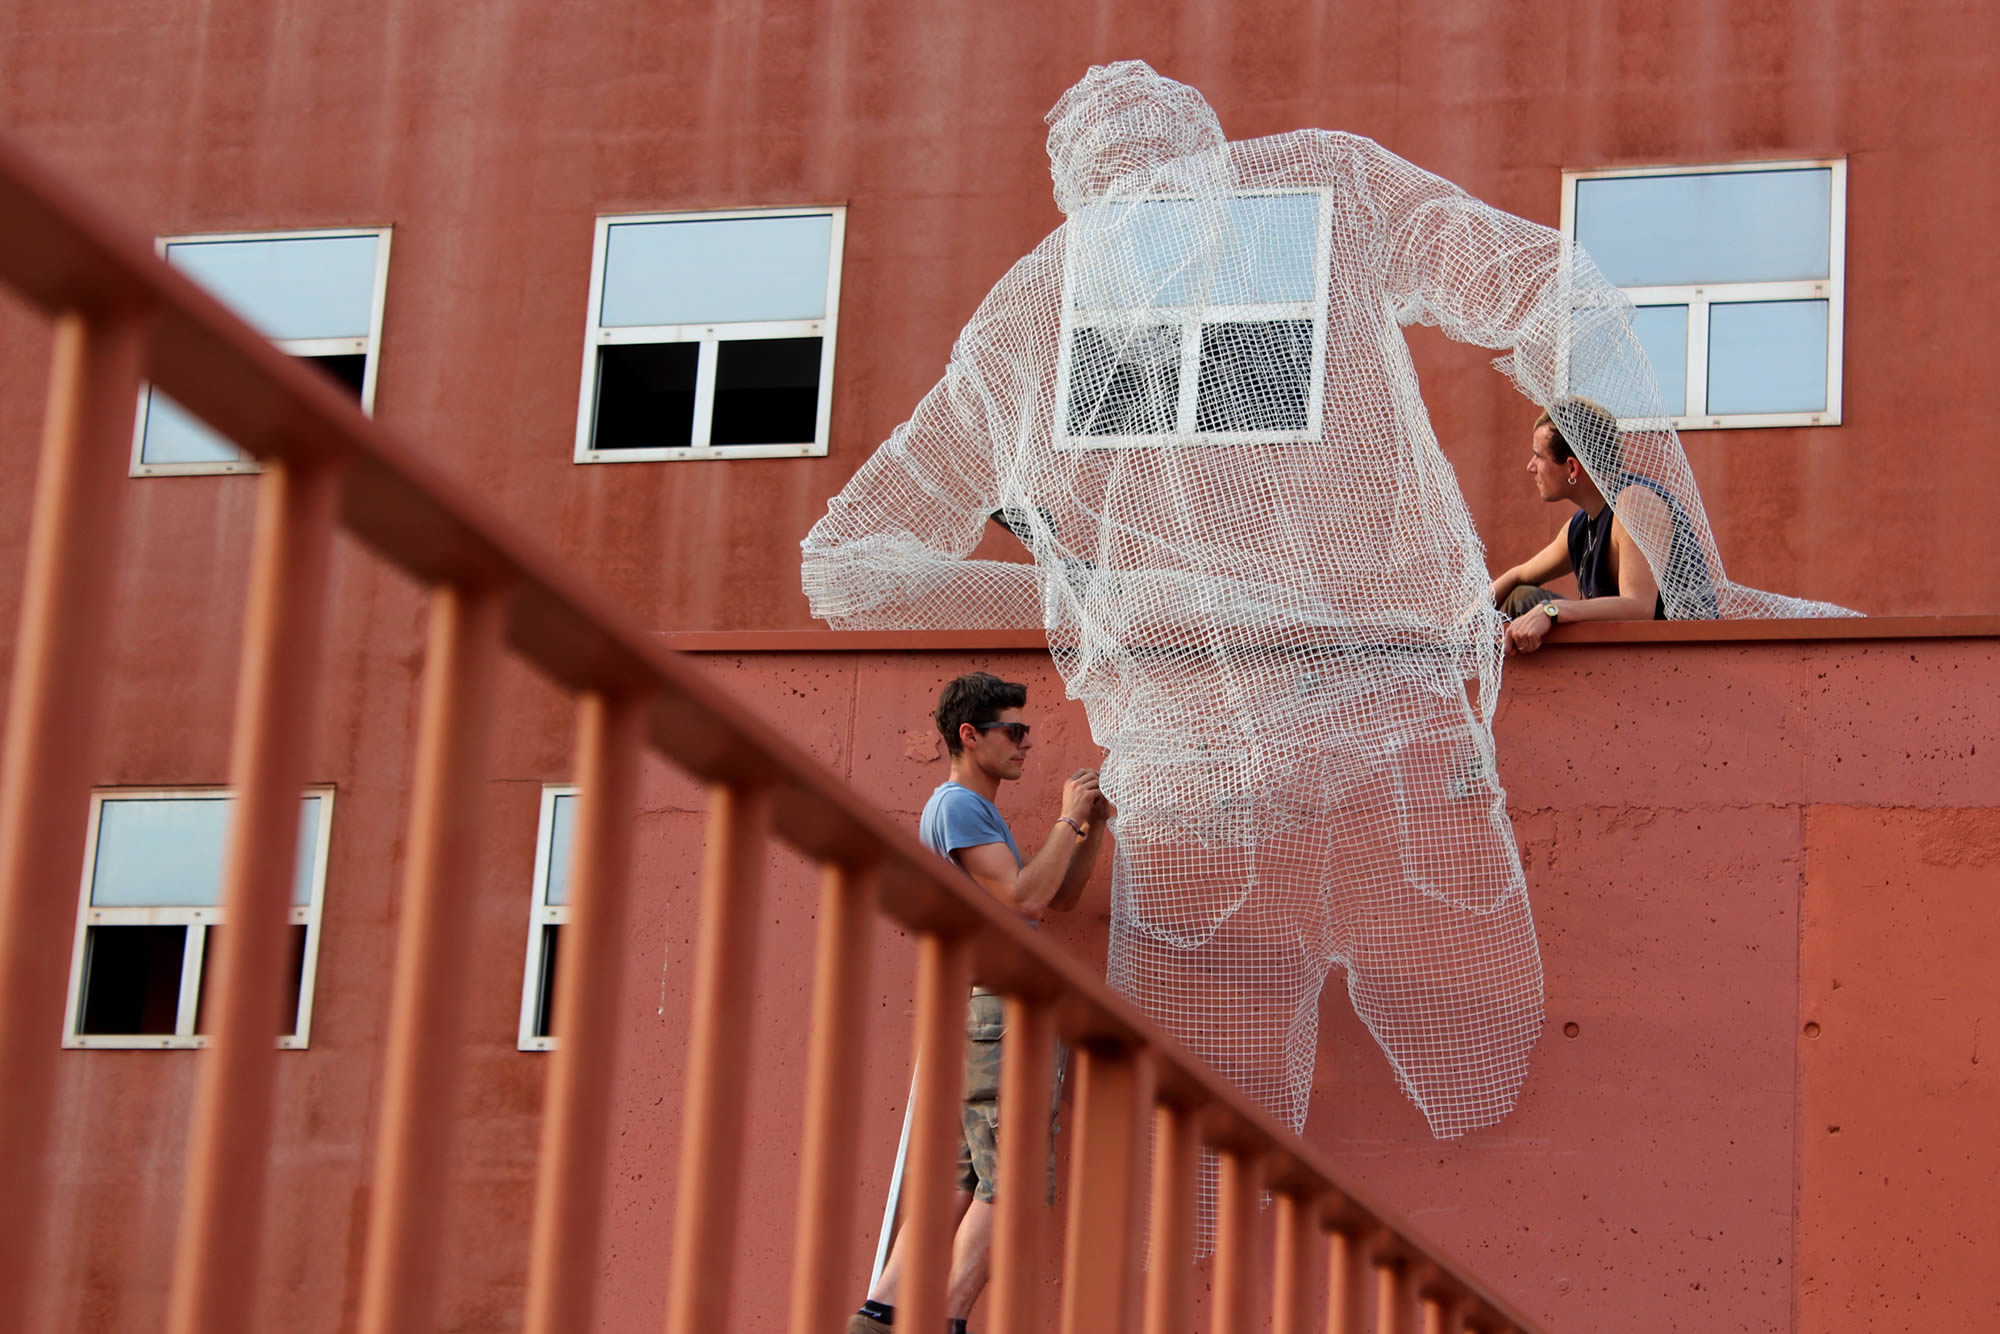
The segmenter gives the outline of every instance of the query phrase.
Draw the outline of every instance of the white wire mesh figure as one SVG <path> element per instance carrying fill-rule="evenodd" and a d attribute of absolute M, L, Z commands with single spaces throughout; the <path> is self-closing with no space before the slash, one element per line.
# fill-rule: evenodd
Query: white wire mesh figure
<path fill-rule="evenodd" d="M 1295 1129 L 1303 1126 L 1314 1063 L 1319 992 L 1332 964 L 1344 966 L 1350 998 L 1440 1138 L 1492 1124 L 1511 1109 L 1542 1021 L 1542 972 L 1526 889 L 1496 773 L 1491 726 L 1502 662 L 1482 546 L 1428 421 L 1400 325 L 1421 321 L 1506 354 L 1495 363 L 1557 422 L 1605 496 L 1646 495 L 1627 523 L 1656 572 L 1670 615 L 1800 615 L 1838 612 L 1727 583 L 1689 470 L 1631 326 L 1631 304 L 1559 233 L 1495 210 L 1361 137 L 1310 130 L 1230 144 L 1200 93 L 1132 61 L 1091 69 L 1048 116 L 1056 199 L 1068 220 L 1000 280 L 958 339 L 943 379 L 854 476 L 804 542 L 804 584 L 815 614 L 842 628 L 1046 627 L 1053 657 L 1107 752 L 1102 788 L 1117 806 L 1110 975 L 1115 984 Z M 966 560 L 996 514 L 1032 552 L 1033 564 Z"/>

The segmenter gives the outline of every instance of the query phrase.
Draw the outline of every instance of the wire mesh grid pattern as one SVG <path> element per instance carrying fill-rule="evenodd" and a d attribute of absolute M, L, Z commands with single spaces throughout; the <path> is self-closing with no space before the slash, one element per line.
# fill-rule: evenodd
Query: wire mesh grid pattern
<path fill-rule="evenodd" d="M 136 390 L 147 378 L 262 463 L 229 776 L 242 813 L 230 830 L 222 897 L 229 910 L 212 1047 L 199 1055 L 164 1324 L 176 1334 L 231 1334 L 259 1327 L 259 1294 L 295 1314 L 295 1285 L 258 1282 L 267 1190 L 289 1152 L 275 1117 L 281 958 L 318 684 L 334 533 L 342 530 L 429 587 L 429 623 L 387 1030 L 373 1061 L 378 1088 L 365 1236 L 349 1274 L 352 1326 L 374 1334 L 435 1328 L 441 1316 L 457 1071 L 469 1040 L 465 985 L 480 967 L 464 930 L 481 830 L 481 773 L 503 655 L 528 662 L 575 695 L 577 811 L 569 877 L 571 903 L 518 1324 L 531 1334 L 592 1328 L 601 1285 L 620 989 L 641 751 L 650 749 L 710 787 L 674 1214 L 701 1224 L 673 1229 L 665 1327 L 674 1334 L 729 1326 L 743 1231 L 749 1085 L 763 872 L 773 840 L 787 843 L 823 867 L 789 1301 L 791 1334 L 832 1328 L 846 1302 L 859 1119 L 849 1081 L 866 1047 L 869 932 L 884 917 L 916 936 L 918 1070 L 904 1320 L 929 1328 L 943 1319 L 964 991 L 973 977 L 1006 997 L 1009 1029 L 1070 1043 L 1078 1073 L 1060 1326 L 1067 1334 L 1125 1327 L 1144 1299 L 1146 1329 L 1171 1334 L 1189 1327 L 1196 1152 L 1206 1144 L 1221 1158 L 1216 1310 L 1244 1323 L 1261 1303 L 1253 1283 L 1269 1244 L 1255 1224 L 1263 1189 L 1279 1202 L 1271 1328 L 1298 1334 L 1322 1294 L 1332 1329 L 1504 1333 L 1533 1327 L 1334 1173 L 1314 1152 L 1074 960 L 1053 949 L 850 788 L 486 504 L 155 256 L 152 247 L 0 134 L 0 279 L 53 319 L 53 353 L 0 772 L 0 1052 L 0 1328 L 72 1328 L 52 1308 L 62 1273 L 45 1262 L 55 1125 L 76 1105 L 58 1064 L 70 904 L 47 891 L 81 864 L 99 708 L 112 676 L 108 643 Z M 1040 1316 L 1039 1147 L 1006 1149 L 994 1232 L 992 1330 L 1013 1334 L 1053 1327 Z M 1004 1101 L 1046 1098 L 1049 1069 L 1015 1059 L 1002 1071 Z M 1148 1193 L 1157 1264 L 1140 1274 Z M 1143 1153 L 1149 1125 L 1162 1128 L 1150 1178 Z"/>
<path fill-rule="evenodd" d="M 1333 968 L 1436 1136 L 1453 1137 L 1495 1123 L 1513 1107 L 1542 1021 L 1542 975 L 1530 905 L 1498 775 L 1491 727 L 1503 662 L 1483 548 L 1427 414 L 1401 327 L 1420 322 L 1503 354 L 1493 363 L 1552 418 L 1653 567 L 1670 618 L 1842 616 L 1844 609 L 1750 589 L 1728 581 L 1689 467 L 1632 324 L 1632 306 L 1561 233 L 1494 209 L 1362 137 L 1310 130 L 1230 143 L 1200 92 L 1131 61 L 1093 68 L 1048 115 L 1054 195 L 1068 220 L 1005 274 L 962 331 L 941 381 L 850 481 L 803 543 L 803 583 L 816 615 L 851 630 L 1044 626 L 1054 660 L 1104 748 L 1103 791 L 1117 805 L 1110 980 L 1284 1122 L 1302 1127 L 1310 1094 L 1320 991 Z M 1032 563 L 968 559 L 991 516 L 1020 538 Z"/>

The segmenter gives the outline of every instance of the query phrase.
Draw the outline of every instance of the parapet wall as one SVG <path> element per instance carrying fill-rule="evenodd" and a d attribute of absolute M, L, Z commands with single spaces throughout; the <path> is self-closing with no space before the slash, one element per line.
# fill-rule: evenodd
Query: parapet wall
<path fill-rule="evenodd" d="M 1309 1137 L 1552 1330 L 1854 1330 L 1992 1322 L 2000 1313 L 1983 1258 L 1999 1246 L 2000 1146 L 1974 1128 L 2000 1124 L 2000 987 L 1990 962 L 2000 954 L 2000 638 L 1688 641 L 1693 627 L 1620 627 L 1600 644 L 1563 644 L 1509 664 L 1497 721 L 1500 762 L 1543 941 L 1549 1018 L 1518 1110 L 1498 1128 L 1449 1144 L 1431 1139 L 1333 977 L 1328 984 Z M 806 680 L 847 677 L 849 710 L 799 720 L 810 731 L 837 731 L 853 783 L 911 820 L 944 766 L 924 715 L 943 679 L 976 665 L 1031 683 L 1043 744 L 1002 803 L 1019 828 L 1038 829 L 1064 774 L 1095 757 L 1081 714 L 1039 652 L 995 649 L 802 657 L 778 652 L 704 655 L 747 696 L 782 700 Z M 1070 941 L 1102 963 L 1102 930 L 1072 930 Z"/>

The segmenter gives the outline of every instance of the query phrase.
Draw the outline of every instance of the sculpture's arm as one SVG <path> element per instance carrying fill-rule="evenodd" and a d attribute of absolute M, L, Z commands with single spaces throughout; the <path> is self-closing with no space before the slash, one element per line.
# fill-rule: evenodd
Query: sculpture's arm
<path fill-rule="evenodd" d="M 1701 614 L 1688 609 L 1711 606 L 1726 582 L 1693 476 L 1634 325 L 1633 303 L 1603 276 L 1588 254 L 1553 229 L 1501 212 L 1366 140 L 1353 140 L 1353 179 L 1357 192 L 1372 212 L 1375 261 L 1389 299 L 1403 323 L 1434 323 L 1451 338 L 1506 351 L 1494 362 L 1530 399 L 1546 408 L 1655 571 L 1670 614 Z M 1626 481 L 1644 477 L 1675 497 L 1688 518 L 1686 558 L 1675 559 L 1674 525 L 1647 512 L 1625 514 Z M 1758 594 L 1754 600 L 1779 614 L 1792 601 Z M 1760 614 L 1748 602 L 1735 614 Z"/>
<path fill-rule="evenodd" d="M 962 339 L 942 380 L 920 403 L 913 417 L 883 443 L 834 499 L 803 542 L 802 582 L 814 615 L 842 629 L 1026 628 L 1042 624 L 1037 570 L 1032 565 L 964 559 L 978 543 L 987 520 L 999 506 L 994 464 L 996 404 L 974 369 L 972 345 Z"/>
<path fill-rule="evenodd" d="M 1612 306 L 1609 335 L 1625 334 L 1651 389 L 1643 354 L 1630 334 L 1629 302 L 1603 279 L 1586 255 L 1553 229 L 1488 206 L 1442 178 L 1422 170 L 1368 140 L 1355 139 L 1353 170 L 1359 193 L 1373 212 L 1373 246 L 1379 274 L 1402 323 L 1432 323 L 1453 339 L 1512 353 L 1498 363 L 1530 398 L 1545 407 L 1572 389 L 1564 385 L 1566 342 L 1600 333 L 1594 321 L 1582 326 L 1567 317 L 1575 309 Z"/>

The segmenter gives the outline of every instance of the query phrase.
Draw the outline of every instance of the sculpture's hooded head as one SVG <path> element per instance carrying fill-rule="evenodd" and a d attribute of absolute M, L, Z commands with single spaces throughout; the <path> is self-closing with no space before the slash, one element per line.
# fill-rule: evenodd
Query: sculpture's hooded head
<path fill-rule="evenodd" d="M 1121 195 L 1179 189 L 1198 191 L 1219 185 L 1218 175 L 1226 176 L 1225 141 L 1217 116 L 1198 90 L 1160 75 L 1142 61 L 1122 61 L 1094 67 L 1062 96 L 1045 119 L 1050 127 L 1047 143 L 1057 205 L 1068 215 L 1091 201 Z"/>

